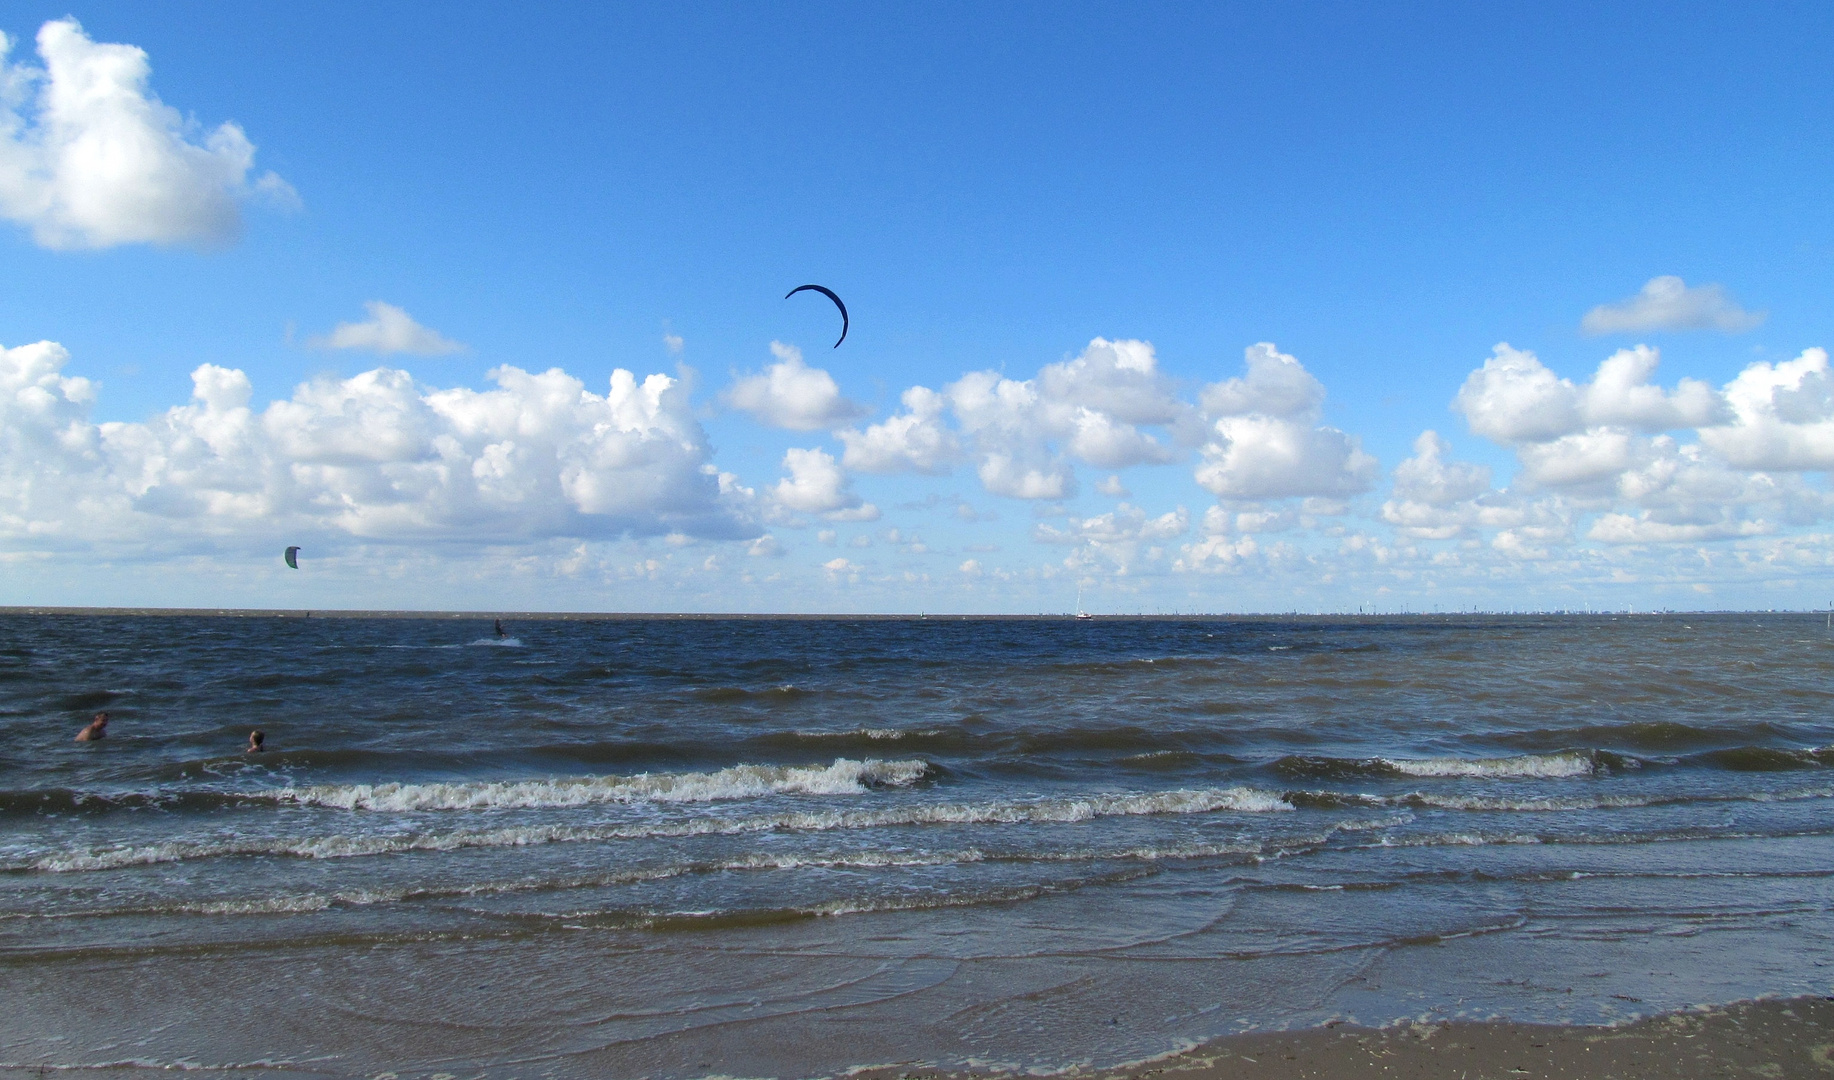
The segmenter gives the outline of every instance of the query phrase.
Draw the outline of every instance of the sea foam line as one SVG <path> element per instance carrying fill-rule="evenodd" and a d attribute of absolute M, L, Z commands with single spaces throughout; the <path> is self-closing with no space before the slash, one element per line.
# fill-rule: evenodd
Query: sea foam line
<path fill-rule="evenodd" d="M 173 840 L 154 844 L 58 853 L 9 868 L 56 872 L 90 871 L 219 857 L 274 855 L 322 859 L 487 847 L 543 845 L 548 843 L 747 834 L 772 831 L 812 832 L 917 825 L 1072 823 L 1114 816 L 1205 813 L 1223 811 L 1255 813 L 1291 811 L 1295 808 L 1277 793 L 1242 787 L 1133 794 L 1116 794 L 989 803 L 930 803 L 880 809 L 789 812 L 733 819 L 697 818 L 676 822 L 618 826 L 529 825 L 480 830 L 301 837 L 241 838 L 203 841 Z"/>
<path fill-rule="evenodd" d="M 59 920 L 128 916 L 197 915 L 267 915 L 317 912 L 336 906 L 364 906 L 422 900 L 452 900 L 474 897 L 639 885 L 686 876 L 738 871 L 853 869 L 905 869 L 971 865 L 981 863 L 1058 864 L 1113 862 L 1149 863 L 1229 856 L 1255 858 L 1265 849 L 1264 843 L 1190 843 L 1161 846 L 1132 845 L 1111 849 L 1094 848 L 1039 852 L 989 850 L 973 847 L 934 851 L 891 852 L 871 850 L 825 853 L 755 853 L 723 859 L 701 860 L 591 874 L 481 882 L 466 885 L 404 887 L 388 889 L 348 889 L 326 892 L 91 909 L 0 913 L 0 919 Z M 1306 842 L 1324 842 L 1324 834 Z"/>
<path fill-rule="evenodd" d="M 874 787 L 907 787 L 922 779 L 931 767 L 923 760 L 837 759 L 828 766 L 783 766 L 744 764 L 712 772 L 661 773 L 534 780 L 324 785 L 250 793 L 248 797 L 302 805 L 386 812 L 446 810 L 561 808 L 619 802 L 705 802 L 759 797 L 774 794 L 846 795 L 864 793 Z"/>
<path fill-rule="evenodd" d="M 1578 752 L 1558 753 L 1483 759 L 1455 758 L 1402 759 L 1382 758 L 1377 760 L 1402 775 L 1420 778 L 1562 778 L 1592 775 L 1598 768 L 1592 754 Z"/>

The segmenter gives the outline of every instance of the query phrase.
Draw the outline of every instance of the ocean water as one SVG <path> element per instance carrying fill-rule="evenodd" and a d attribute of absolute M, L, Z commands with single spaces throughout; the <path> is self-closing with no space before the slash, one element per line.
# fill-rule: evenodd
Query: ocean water
<path fill-rule="evenodd" d="M 0 627 L 0 1065 L 223 1068 L 271 1075 L 806 1076 L 888 1061 L 1046 1068 L 1136 1060 L 1221 1034 L 1347 1020 L 1497 1016 L 1556 1023 L 1616 1022 L 1662 1009 L 1769 994 L 1834 993 L 1834 639 L 1820 617 L 1783 614 L 1319 619 L 525 619 L 497 640 L 487 619 L 6 615 Z M 115 717 L 103 743 L 71 741 L 97 709 Z M 240 752 L 254 727 L 268 732 L 269 753 Z"/>

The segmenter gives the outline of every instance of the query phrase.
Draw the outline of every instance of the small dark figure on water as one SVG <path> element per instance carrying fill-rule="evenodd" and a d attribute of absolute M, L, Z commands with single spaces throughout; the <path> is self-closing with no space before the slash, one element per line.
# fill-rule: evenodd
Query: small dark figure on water
<path fill-rule="evenodd" d="M 257 728 L 256 730 L 251 731 L 245 753 L 257 753 L 264 752 L 265 733 Z"/>
<path fill-rule="evenodd" d="M 507 636 L 500 619 L 496 619 L 494 627 L 495 636 L 500 639 Z"/>
<path fill-rule="evenodd" d="M 79 731 L 75 737 L 75 741 L 84 742 L 100 741 L 106 737 L 106 728 L 109 718 L 108 712 L 98 712 L 90 723 Z"/>

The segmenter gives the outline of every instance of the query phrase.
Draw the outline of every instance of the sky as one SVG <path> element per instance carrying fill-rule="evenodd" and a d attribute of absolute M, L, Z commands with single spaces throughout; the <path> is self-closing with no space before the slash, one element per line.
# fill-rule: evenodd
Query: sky
<path fill-rule="evenodd" d="M 0 605 L 737 612 L 1160 612 L 1797 609 L 1834 607 L 1834 330 L 1830 21 L 1817 5 L 1205 5 L 1183 4 L 409 5 L 47 4 L 22 0 L 0 21 Z M 844 343 L 835 307 L 802 283 L 833 288 L 852 315 Z"/>

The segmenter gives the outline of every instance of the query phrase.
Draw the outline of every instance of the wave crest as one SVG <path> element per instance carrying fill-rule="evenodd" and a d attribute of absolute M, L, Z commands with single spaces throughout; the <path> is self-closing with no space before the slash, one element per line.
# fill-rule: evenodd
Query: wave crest
<path fill-rule="evenodd" d="M 1423 779 L 1552 779 L 1590 776 L 1617 768 L 1632 767 L 1634 760 L 1601 752 L 1565 751 L 1556 753 L 1521 755 L 1497 758 L 1440 757 L 1436 758 L 1377 758 L 1353 759 L 1291 754 L 1274 762 L 1272 769 L 1286 775 L 1311 778 L 1400 777 Z"/>
<path fill-rule="evenodd" d="M 668 773 L 530 780 L 330 785 L 281 789 L 256 795 L 291 804 L 386 812 L 450 810 L 561 808 L 619 802 L 705 802 L 787 794 L 835 795 L 862 794 L 873 788 L 913 786 L 931 769 L 925 760 L 838 759 L 826 766 L 784 766 L 744 764 L 712 772 Z"/>

